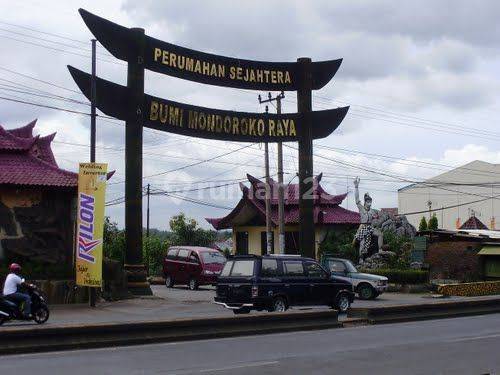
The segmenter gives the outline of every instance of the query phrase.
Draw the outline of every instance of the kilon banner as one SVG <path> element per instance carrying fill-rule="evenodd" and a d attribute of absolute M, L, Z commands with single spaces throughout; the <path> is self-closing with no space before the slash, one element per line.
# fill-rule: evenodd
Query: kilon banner
<path fill-rule="evenodd" d="M 105 197 L 107 177 L 107 164 L 97 163 L 80 163 L 79 168 L 78 191 L 77 229 L 76 248 L 76 284 L 81 286 L 96 287 L 101 287 L 102 283 L 103 236 Z"/>

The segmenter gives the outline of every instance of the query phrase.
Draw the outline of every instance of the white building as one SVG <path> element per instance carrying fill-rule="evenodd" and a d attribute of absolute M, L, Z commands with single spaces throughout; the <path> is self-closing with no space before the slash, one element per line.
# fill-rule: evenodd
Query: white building
<path fill-rule="evenodd" d="M 500 164 L 493 164 L 481 161 L 474 161 L 444 173 L 420 183 L 412 184 L 398 190 L 398 213 L 406 214 L 409 222 L 418 228 L 422 215 L 429 219 L 431 212 L 436 215 L 439 223 L 439 228 L 452 230 L 458 228 L 467 220 L 474 215 L 490 229 L 494 230 L 500 227 L 499 220 L 495 220 L 496 216 L 500 216 Z M 412 213 L 424 211 L 415 215 Z"/>

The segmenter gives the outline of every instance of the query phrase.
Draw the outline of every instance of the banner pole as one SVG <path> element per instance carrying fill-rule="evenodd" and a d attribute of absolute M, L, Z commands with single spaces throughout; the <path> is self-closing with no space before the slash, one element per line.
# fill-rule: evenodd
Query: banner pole
<path fill-rule="evenodd" d="M 91 112 L 90 119 L 91 117 L 90 138 L 90 162 L 95 164 L 96 152 L 96 39 L 91 39 L 92 49 L 92 63 L 91 70 L 92 74 L 91 81 Z M 89 307 L 96 307 L 96 301 L 97 297 L 96 288 L 92 287 L 89 287 Z"/>

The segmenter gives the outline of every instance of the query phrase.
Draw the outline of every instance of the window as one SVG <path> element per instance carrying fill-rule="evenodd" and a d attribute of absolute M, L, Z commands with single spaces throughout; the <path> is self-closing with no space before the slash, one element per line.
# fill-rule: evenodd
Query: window
<path fill-rule="evenodd" d="M 305 276 L 304 272 L 304 268 L 302 262 L 300 261 L 284 261 L 283 263 L 285 275 L 290 276 Z"/>
<path fill-rule="evenodd" d="M 278 267 L 277 260 L 273 259 L 262 259 L 261 274 L 259 274 L 263 277 L 274 277 L 278 276 Z"/>
<path fill-rule="evenodd" d="M 318 263 L 312 262 L 308 262 L 304 264 L 306 265 L 305 266 L 309 277 L 322 278 L 326 278 L 327 274 Z"/>
<path fill-rule="evenodd" d="M 222 271 L 221 272 L 220 276 L 224 276 L 226 277 L 230 275 L 231 269 L 233 265 L 234 262 L 232 261 L 228 261 L 225 265 Z"/>
<path fill-rule="evenodd" d="M 202 252 L 201 255 L 202 258 L 204 263 L 207 264 L 215 263 L 218 264 L 223 264 L 226 262 L 226 258 L 221 254 L 218 252 Z"/>
<path fill-rule="evenodd" d="M 167 259 L 175 259 L 177 254 L 178 249 L 169 249 L 167 255 Z"/>
<path fill-rule="evenodd" d="M 231 272 L 231 276 L 242 276 L 244 277 L 253 276 L 254 264 L 254 260 L 240 260 L 234 262 L 233 268 Z"/>
<path fill-rule="evenodd" d="M 328 264 L 331 272 L 343 273 L 346 269 L 346 268 L 343 262 L 337 261 L 329 261 L 329 263 Z"/>
<path fill-rule="evenodd" d="M 226 277 L 230 275 L 231 269 L 233 265 L 234 262 L 232 261 L 228 261 L 225 265 L 220 275 L 220 276 L 224 276 Z"/>
<path fill-rule="evenodd" d="M 198 257 L 195 253 L 191 253 L 191 255 L 189 257 L 189 262 L 192 263 L 198 264 L 200 263 Z"/>
<path fill-rule="evenodd" d="M 178 255 L 178 259 L 181 260 L 186 261 L 188 259 L 189 251 L 184 249 L 180 249 Z"/>

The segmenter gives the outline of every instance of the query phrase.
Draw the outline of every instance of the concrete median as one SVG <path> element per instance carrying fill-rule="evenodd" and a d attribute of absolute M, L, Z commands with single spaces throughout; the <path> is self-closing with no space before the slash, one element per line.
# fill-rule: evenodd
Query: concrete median
<path fill-rule="evenodd" d="M 207 339 L 245 335 L 261 334 L 305 330 L 313 330 L 342 327 L 338 319 L 338 314 L 334 311 L 317 311 L 315 312 L 296 312 L 257 314 L 235 317 L 193 319 L 184 319 L 165 321 L 80 325 L 23 327 L 3 331 L 0 335 L 0 354 L 14 354 L 63 350 L 144 344 L 151 343 Z"/>
<path fill-rule="evenodd" d="M 420 304 L 378 307 L 360 308 L 352 308 L 348 314 L 348 318 L 356 318 L 365 319 L 370 324 L 392 323 L 399 322 L 446 318 L 463 316 L 488 314 L 500 312 L 500 298 L 488 299 L 461 301 L 448 301 Z"/>

